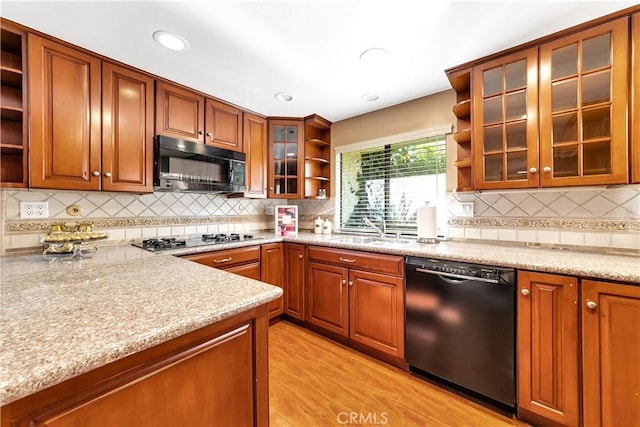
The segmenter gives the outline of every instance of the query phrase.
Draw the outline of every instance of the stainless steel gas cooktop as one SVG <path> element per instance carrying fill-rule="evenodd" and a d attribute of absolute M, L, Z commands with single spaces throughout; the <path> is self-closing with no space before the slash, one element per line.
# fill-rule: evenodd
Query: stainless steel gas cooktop
<path fill-rule="evenodd" d="M 133 246 L 139 247 L 153 252 L 181 248 L 186 248 L 203 246 L 251 240 L 258 240 L 260 238 L 248 233 L 233 233 L 227 234 L 220 233 L 216 234 L 204 234 L 199 237 L 190 237 L 188 238 L 174 237 L 152 238 L 132 243 Z"/>

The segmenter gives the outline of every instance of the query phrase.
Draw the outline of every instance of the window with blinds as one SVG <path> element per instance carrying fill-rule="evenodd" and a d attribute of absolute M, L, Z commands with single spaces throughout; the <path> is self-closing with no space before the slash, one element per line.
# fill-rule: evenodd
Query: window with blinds
<path fill-rule="evenodd" d="M 369 228 L 362 220 L 366 217 L 379 227 L 382 220 L 386 221 L 387 231 L 405 234 L 416 234 L 417 208 L 428 202 L 432 205 L 444 206 L 446 191 L 446 177 L 445 134 L 433 137 L 424 138 L 355 151 L 345 151 L 337 154 L 336 169 L 338 175 L 339 213 L 340 229 L 347 231 L 362 231 Z"/>

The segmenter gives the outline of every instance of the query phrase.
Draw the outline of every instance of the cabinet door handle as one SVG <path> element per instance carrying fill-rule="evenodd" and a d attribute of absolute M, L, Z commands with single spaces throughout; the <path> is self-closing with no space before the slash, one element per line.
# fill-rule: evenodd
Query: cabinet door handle
<path fill-rule="evenodd" d="M 232 260 L 232 257 L 226 257 L 228 258 L 218 259 L 214 260 L 214 263 L 220 263 L 227 262 Z"/>
<path fill-rule="evenodd" d="M 299 254 L 299 259 L 302 260 L 303 259 L 303 255 Z"/>
<path fill-rule="evenodd" d="M 198 135 L 203 135 L 204 133 L 204 131 L 200 130 L 199 132 L 198 130 Z"/>
<path fill-rule="evenodd" d="M 530 173 L 533 174 L 537 173 L 537 168 L 535 167 L 531 167 L 529 170 Z"/>
<path fill-rule="evenodd" d="M 353 281 L 349 281 L 349 286 L 353 286 Z"/>
<path fill-rule="evenodd" d="M 590 310 L 594 310 L 597 306 L 596 302 L 591 300 L 587 300 L 586 305 Z"/>
<path fill-rule="evenodd" d="M 96 177 L 100 176 L 100 172 L 96 170 L 97 171 L 93 171 L 92 174 L 92 175 Z"/>
<path fill-rule="evenodd" d="M 551 167 L 547 166 L 546 165 L 543 169 L 544 172 L 547 173 L 551 172 L 552 168 L 551 170 Z"/>
<path fill-rule="evenodd" d="M 357 261 L 354 259 L 352 259 L 340 257 L 339 260 L 343 262 L 351 263 L 355 263 Z"/>
<path fill-rule="evenodd" d="M 527 296 L 531 293 L 530 292 L 528 289 L 524 288 L 521 291 L 522 295 Z"/>
<path fill-rule="evenodd" d="M 343 279 L 342 282 L 343 285 L 345 285 L 347 281 L 345 280 L 347 279 Z"/>
<path fill-rule="evenodd" d="M 109 172 L 107 172 L 103 175 L 107 178 L 111 178 L 112 176 L 113 175 Z"/>

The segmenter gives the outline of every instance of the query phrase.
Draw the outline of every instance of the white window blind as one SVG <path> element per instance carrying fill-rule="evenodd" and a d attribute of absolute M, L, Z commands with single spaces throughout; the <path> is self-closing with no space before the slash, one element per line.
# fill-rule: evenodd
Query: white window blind
<path fill-rule="evenodd" d="M 346 231 L 363 231 L 369 228 L 362 220 L 365 216 L 378 226 L 384 220 L 389 231 L 407 234 L 416 234 L 417 208 L 428 202 L 432 205 L 443 205 L 446 192 L 446 177 L 445 134 L 374 147 L 338 153 L 336 159 L 339 189 L 339 228 Z"/>

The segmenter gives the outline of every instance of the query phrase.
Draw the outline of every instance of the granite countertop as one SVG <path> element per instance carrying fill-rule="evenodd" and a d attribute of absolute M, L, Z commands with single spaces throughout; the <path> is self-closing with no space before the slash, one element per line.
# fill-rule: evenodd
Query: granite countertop
<path fill-rule="evenodd" d="M 418 243 L 414 238 L 402 238 L 402 244 L 391 238 L 385 239 L 384 243 L 366 244 L 339 242 L 341 238 L 354 235 L 337 233 L 329 235 L 302 232 L 294 236 L 279 237 L 273 233 L 256 233 L 257 240 L 181 249 L 176 249 L 165 252 L 174 255 L 185 255 L 244 246 L 277 242 L 281 241 L 304 244 L 308 244 L 405 256 L 423 257 L 490 265 L 569 275 L 588 278 L 611 280 L 640 284 L 640 257 L 633 255 L 613 254 L 586 252 L 574 249 L 548 248 L 512 244 L 480 243 L 453 241 L 445 241 L 435 244 Z"/>
<path fill-rule="evenodd" d="M 422 257 L 474 263 L 569 275 L 587 278 L 611 280 L 640 284 L 640 257 L 632 255 L 621 255 L 581 252 L 583 251 L 544 248 L 519 245 L 508 245 L 489 243 L 480 243 L 445 241 L 435 244 L 417 243 L 415 239 L 405 239 L 406 243 L 394 243 L 394 239 L 387 239 L 384 244 L 368 244 L 346 243 L 335 241 L 345 234 L 321 235 L 310 233 L 301 233 L 295 237 L 284 237 L 285 241 L 335 247 L 406 256 Z"/>
<path fill-rule="evenodd" d="M 82 260 L 44 259 L 42 255 L 5 256 L 1 258 L 0 379 L 0 401 L 3 405 L 123 357 L 275 299 L 283 294 L 281 288 L 181 259 L 177 256 L 283 241 L 405 256 L 423 257 L 484 264 L 640 284 L 640 256 L 599 254 L 568 250 L 451 241 L 434 244 L 417 243 L 414 239 L 404 239 L 403 243 L 389 239 L 382 243 L 364 244 L 337 241 L 346 234 L 319 235 L 304 232 L 294 236 L 279 237 L 273 233 L 257 233 L 258 239 L 154 253 L 128 245 L 102 247 L 91 259 Z"/>
<path fill-rule="evenodd" d="M 60 259 L 46 260 L 40 255 L 8 256 L 0 258 L 1 263 L 0 374 L 0 401 L 3 405 L 108 363 L 278 298 L 282 293 L 281 288 L 164 254 L 156 254 L 129 246 L 103 247 L 90 259 L 69 261 Z"/>

